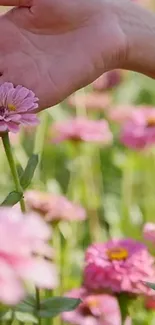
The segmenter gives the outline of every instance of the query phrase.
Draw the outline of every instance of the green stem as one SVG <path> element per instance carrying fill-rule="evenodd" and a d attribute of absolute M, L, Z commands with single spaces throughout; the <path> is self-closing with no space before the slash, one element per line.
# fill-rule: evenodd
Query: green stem
<path fill-rule="evenodd" d="M 81 176 L 80 174 L 81 179 L 85 185 L 85 195 L 88 213 L 89 219 L 88 217 L 89 225 L 90 237 L 92 242 L 96 241 L 101 240 L 102 236 L 100 222 L 98 213 L 99 201 L 100 192 L 99 194 L 99 188 L 97 189 L 94 179 L 93 168 L 94 163 L 93 158 L 93 152 L 91 152 L 90 147 L 89 145 L 85 145 L 82 149 L 84 150 L 82 151 L 81 152 L 80 162 L 81 172 L 80 170 Z M 86 165 L 89 168 L 85 168 Z M 95 177 L 97 176 L 96 174 Z M 90 199 L 91 196 L 91 201 Z"/>
<path fill-rule="evenodd" d="M 41 115 L 41 122 L 39 126 L 38 125 L 37 130 L 35 138 L 34 148 L 34 152 L 37 154 L 39 153 L 41 156 L 44 148 L 44 146 L 45 138 L 47 130 L 47 125 L 49 117 L 47 112 L 42 112 Z"/>
<path fill-rule="evenodd" d="M 121 324 L 123 325 L 129 313 L 128 314 L 129 305 L 131 301 L 130 297 L 126 294 L 125 293 L 121 293 L 116 297 L 118 298 L 118 302 L 120 307 L 121 317 L 122 322 Z"/>
<path fill-rule="evenodd" d="M 53 246 L 57 254 L 56 264 L 59 265 L 59 271 L 60 275 L 59 280 L 60 281 L 59 286 L 55 291 L 55 295 L 62 296 L 64 292 L 64 272 L 63 255 L 63 250 L 62 243 L 61 232 L 59 228 L 59 224 L 55 224 L 53 227 Z M 54 319 L 52 320 L 56 322 L 56 325 L 63 325 L 63 322 L 61 318 L 59 316 L 55 321 Z M 48 325 L 50 324 L 51 325 L 51 321 Z"/>
<path fill-rule="evenodd" d="M 39 154 L 39 163 L 36 172 L 36 177 L 37 179 L 41 179 L 41 165 L 44 148 L 45 139 L 47 131 L 49 116 L 48 112 L 42 112 L 40 116 L 41 116 L 41 122 L 37 129 L 35 137 L 34 148 L 34 152 L 35 154 Z"/>
<path fill-rule="evenodd" d="M 51 298 L 53 295 L 53 290 L 45 290 L 45 299 Z M 54 321 L 53 323 L 53 318 L 50 319 L 46 318 L 43 322 L 44 325 L 53 325 Z"/>
<path fill-rule="evenodd" d="M 36 295 L 36 308 L 38 312 L 40 309 L 40 292 L 38 288 L 35 289 Z M 41 325 L 41 319 L 39 315 L 38 316 L 38 324 Z"/>
<path fill-rule="evenodd" d="M 16 167 L 13 155 L 8 133 L 6 133 L 2 136 L 2 140 L 5 151 L 8 161 L 12 175 L 17 192 L 23 192 L 23 190 L 20 184 L 20 181 Z M 40 294 L 38 289 L 36 287 L 36 300 L 37 310 L 41 309 L 40 308 Z M 20 204 L 21 210 L 24 214 L 26 210 L 25 205 L 25 204 L 23 197 L 20 201 Z M 41 325 L 41 320 L 39 316 L 38 319 L 38 324 Z"/>
<path fill-rule="evenodd" d="M 75 93 L 75 100 L 76 114 L 77 118 L 78 116 L 82 117 L 81 116 L 87 117 L 87 110 L 85 104 L 80 105 L 80 106 L 79 108 L 78 98 L 80 95 L 84 97 L 84 96 L 88 96 L 87 95 L 84 88 L 83 88 L 79 90 Z"/>
<path fill-rule="evenodd" d="M 15 185 L 16 191 L 22 193 L 23 191 L 22 187 L 21 187 L 19 178 L 16 167 L 14 159 L 12 152 L 11 146 L 8 133 L 6 133 L 2 136 L 2 140 L 5 151 L 8 161 L 13 178 Z M 20 201 L 20 204 L 22 212 L 25 212 L 25 205 L 23 197 Z"/>
<path fill-rule="evenodd" d="M 55 224 L 54 226 L 53 224 L 53 246 L 56 252 L 58 252 L 56 260 L 56 264 L 59 265 L 60 269 L 59 270 L 60 275 L 59 288 L 56 289 L 56 295 L 61 295 L 62 293 L 63 282 L 62 269 L 62 250 L 61 239 L 61 235 L 59 227 L 59 224 Z"/>

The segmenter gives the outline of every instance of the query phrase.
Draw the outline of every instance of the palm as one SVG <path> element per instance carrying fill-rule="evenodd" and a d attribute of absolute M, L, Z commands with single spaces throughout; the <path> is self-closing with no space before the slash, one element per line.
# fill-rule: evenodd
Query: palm
<path fill-rule="evenodd" d="M 89 4 L 86 8 L 81 6 L 82 0 L 57 0 L 56 2 L 51 0 L 34 0 L 34 5 L 30 8 L 17 8 L 0 18 L 0 67 L 3 67 L 2 71 L 1 82 L 10 81 L 16 84 L 21 84 L 29 88 L 33 89 L 40 99 L 40 107 L 45 108 L 55 104 L 63 99 L 77 89 L 91 82 L 106 70 L 105 65 L 109 59 L 109 55 L 114 55 L 116 50 L 117 43 L 120 44 L 121 32 L 116 24 L 108 24 L 108 17 L 104 20 L 100 15 L 101 9 L 100 4 L 100 0 L 95 0 L 95 11 L 94 8 L 94 0 L 89 0 Z M 73 1 L 78 5 L 72 7 Z M 104 24 L 106 29 L 104 31 Z"/>

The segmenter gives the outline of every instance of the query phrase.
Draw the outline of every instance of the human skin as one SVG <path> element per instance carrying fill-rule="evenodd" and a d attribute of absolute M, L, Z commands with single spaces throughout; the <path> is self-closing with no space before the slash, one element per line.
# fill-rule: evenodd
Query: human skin
<path fill-rule="evenodd" d="M 133 70 L 155 78 L 155 16 L 150 12 L 133 2 L 126 0 L 10 0 L 0 0 L 0 5 L 5 6 L 18 6 L 0 17 L 0 83 L 7 81 L 11 82 L 15 85 L 20 84 L 33 90 L 39 98 L 40 102 L 40 110 L 56 104 L 78 89 L 92 82 L 103 73 L 110 70 L 120 68 Z"/>

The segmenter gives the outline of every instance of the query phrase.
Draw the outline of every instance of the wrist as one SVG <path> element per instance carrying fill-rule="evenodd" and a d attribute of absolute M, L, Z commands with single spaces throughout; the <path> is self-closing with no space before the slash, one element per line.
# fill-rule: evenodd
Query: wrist
<path fill-rule="evenodd" d="M 136 4 L 130 1 L 123 0 L 124 3 L 122 5 L 119 1 L 119 6 L 115 7 L 119 21 L 120 26 L 122 30 L 125 35 L 126 41 L 126 58 L 120 62 L 120 68 L 128 70 L 131 70 L 142 73 L 151 77 L 155 78 L 155 15 L 151 12 Z"/>

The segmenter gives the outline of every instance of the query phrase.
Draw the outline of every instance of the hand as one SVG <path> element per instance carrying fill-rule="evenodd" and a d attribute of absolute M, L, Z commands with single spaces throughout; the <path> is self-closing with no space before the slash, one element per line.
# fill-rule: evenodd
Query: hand
<path fill-rule="evenodd" d="M 119 68 L 126 55 L 126 39 L 113 8 L 112 1 L 100 0 L 0 0 L 0 5 L 19 6 L 0 17 L 0 82 L 9 81 L 15 85 L 20 84 L 33 90 L 40 99 L 40 109 L 54 105 L 62 100 L 76 90 L 92 82 L 105 71 L 116 68 Z"/>

